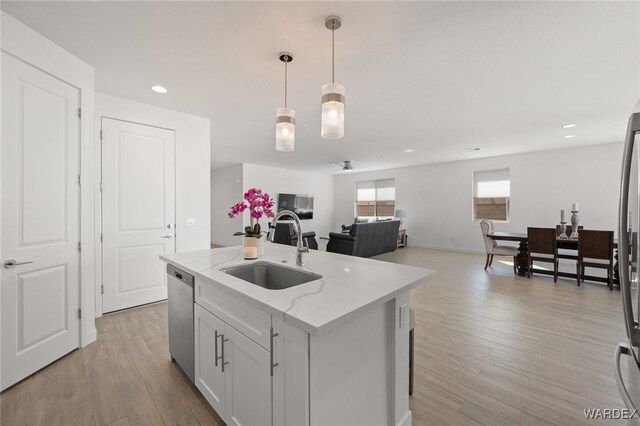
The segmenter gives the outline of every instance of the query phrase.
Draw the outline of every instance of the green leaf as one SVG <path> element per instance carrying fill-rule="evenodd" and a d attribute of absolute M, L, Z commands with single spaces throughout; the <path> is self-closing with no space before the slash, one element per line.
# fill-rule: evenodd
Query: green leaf
<path fill-rule="evenodd" d="M 232 235 L 235 236 L 243 236 L 246 234 L 243 232 L 236 232 Z"/>
<path fill-rule="evenodd" d="M 254 227 L 254 232 L 259 235 L 260 234 L 260 230 L 261 228 L 259 224 L 260 223 L 256 223 Z"/>
<path fill-rule="evenodd" d="M 249 233 L 253 231 L 253 230 L 251 226 L 246 226 L 245 228 L 245 232 Z"/>

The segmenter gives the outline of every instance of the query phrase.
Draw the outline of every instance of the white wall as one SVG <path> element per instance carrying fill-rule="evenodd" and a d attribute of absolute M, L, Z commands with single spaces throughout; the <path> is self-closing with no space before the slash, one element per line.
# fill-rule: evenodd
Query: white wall
<path fill-rule="evenodd" d="M 478 223 L 472 220 L 472 171 L 510 168 L 511 190 L 510 223 L 496 223 L 496 229 L 503 231 L 526 232 L 527 226 L 554 227 L 559 221 L 559 211 L 563 209 L 570 210 L 572 201 L 580 204 L 580 224 L 592 229 L 616 230 L 622 148 L 622 143 L 609 144 L 558 150 L 394 169 L 376 172 L 338 175 L 334 179 L 335 214 L 334 219 L 335 227 L 352 222 L 354 215 L 354 189 L 356 181 L 387 178 L 395 178 L 396 188 L 396 208 L 407 210 L 408 217 L 404 221 L 409 239 L 409 245 L 467 251 L 485 252 Z"/>
<path fill-rule="evenodd" d="M 231 206 L 241 201 L 243 193 L 243 164 L 236 165 L 214 170 L 211 171 L 211 243 L 224 246 L 231 246 L 240 244 L 240 237 L 234 237 L 232 233 L 242 231 L 243 225 L 242 217 L 237 217 L 233 219 L 228 218 L 227 214 Z"/>
<path fill-rule="evenodd" d="M 1 12 L 1 44 L 2 50 L 35 67 L 79 89 L 82 114 L 80 133 L 81 153 L 81 173 L 83 182 L 92 182 L 94 177 L 93 111 L 94 105 L 94 69 L 87 64 L 6 13 Z M 95 261 L 93 248 L 95 235 L 94 222 L 94 187 L 88 184 L 81 187 L 81 242 L 83 248 L 81 254 L 81 284 L 80 293 L 83 316 L 81 323 L 81 346 L 85 346 L 95 340 L 97 336 L 94 317 L 94 271 Z"/>
<path fill-rule="evenodd" d="M 243 164 L 243 186 L 245 191 L 253 187 L 261 189 L 271 195 L 277 203 L 277 193 L 307 194 L 314 197 L 314 219 L 301 221 L 303 232 L 315 231 L 317 238 L 328 235 L 334 228 L 333 224 L 334 214 L 333 176 L 329 175 L 250 164 Z M 245 224 L 249 224 L 249 217 L 245 214 Z M 266 224 L 261 221 L 261 225 L 266 228 Z"/>
<path fill-rule="evenodd" d="M 176 248 L 178 252 L 210 248 L 210 120 L 208 119 L 145 104 L 101 93 L 96 93 L 95 114 L 96 119 L 95 134 L 95 143 L 98 148 L 100 144 L 99 133 L 101 126 L 101 116 L 140 123 L 175 130 L 176 198 Z M 191 227 L 185 227 L 185 218 L 195 218 L 195 224 Z M 100 204 L 96 199 L 96 219 L 99 220 Z M 96 155 L 96 169 L 100 171 L 100 156 Z M 98 300 L 98 312 L 101 313 L 101 298 Z M 95 181 L 96 189 L 99 189 L 99 177 Z M 96 228 L 99 235 L 99 221 Z M 101 262 L 97 261 L 97 271 Z M 101 247 L 97 244 L 97 251 Z"/>

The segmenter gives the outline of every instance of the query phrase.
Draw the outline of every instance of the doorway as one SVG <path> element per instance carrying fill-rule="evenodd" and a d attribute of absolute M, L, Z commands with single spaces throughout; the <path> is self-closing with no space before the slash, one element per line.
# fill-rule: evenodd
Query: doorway
<path fill-rule="evenodd" d="M 158 256 L 175 252 L 175 132 L 171 130 L 102 116 L 101 125 L 101 194 L 102 312 L 106 313 L 161 300 L 167 298 L 166 276 L 163 263 Z"/>

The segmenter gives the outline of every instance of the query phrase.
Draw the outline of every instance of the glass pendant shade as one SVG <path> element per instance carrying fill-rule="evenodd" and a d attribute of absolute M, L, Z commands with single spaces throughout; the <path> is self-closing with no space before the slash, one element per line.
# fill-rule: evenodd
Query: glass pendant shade
<path fill-rule="evenodd" d="M 295 147 L 295 111 L 290 108 L 277 108 L 276 129 L 276 151 L 289 152 L 294 151 Z"/>
<path fill-rule="evenodd" d="M 322 105 L 321 128 L 321 137 L 329 139 L 338 139 L 344 137 L 344 111 L 345 89 L 342 85 L 334 83 L 330 83 L 323 86 L 322 91 Z"/>

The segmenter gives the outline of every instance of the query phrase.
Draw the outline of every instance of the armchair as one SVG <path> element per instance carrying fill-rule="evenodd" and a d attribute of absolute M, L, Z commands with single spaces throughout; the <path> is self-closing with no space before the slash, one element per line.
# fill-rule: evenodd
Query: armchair
<path fill-rule="evenodd" d="M 296 246 L 298 237 L 295 228 L 292 223 L 278 222 L 275 228 L 270 231 L 274 233 L 273 243 Z M 309 249 L 318 250 L 318 245 L 315 232 L 303 232 L 302 236 L 303 240 L 307 240 Z"/>

